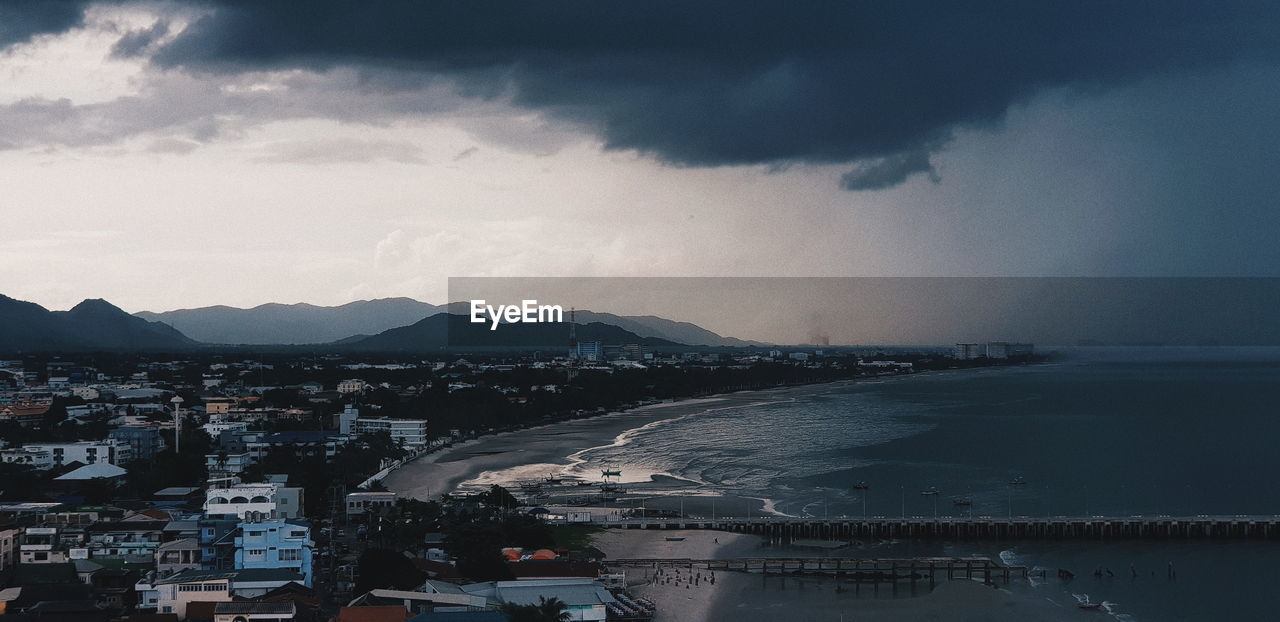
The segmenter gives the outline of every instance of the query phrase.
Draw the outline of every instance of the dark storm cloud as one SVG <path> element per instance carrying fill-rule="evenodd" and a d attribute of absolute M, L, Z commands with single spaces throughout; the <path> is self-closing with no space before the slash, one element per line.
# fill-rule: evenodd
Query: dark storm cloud
<path fill-rule="evenodd" d="M 501 99 L 589 129 L 611 149 L 633 149 L 672 164 L 695 166 L 810 163 L 853 163 L 841 183 L 848 189 L 884 189 L 922 172 L 936 179 L 928 157 L 948 143 L 955 129 L 998 125 L 1009 106 L 1050 87 L 1105 88 L 1171 72 L 1216 69 L 1238 60 L 1274 61 L 1280 54 L 1280 4 L 1256 2 L 976 2 L 972 3 L 667 0 L 636 2 L 492 0 L 247 2 L 211 0 L 191 3 L 207 13 L 152 55 L 155 64 L 201 72 L 235 73 L 258 69 L 355 67 L 366 74 L 364 88 L 389 91 L 413 89 L 418 78 L 450 77 L 467 95 Z M 122 51 L 153 40 L 135 32 Z"/>
<path fill-rule="evenodd" d="M 88 0 L 6 0 L 0 3 L 0 48 L 27 41 L 37 35 L 61 32 L 80 24 L 83 18 L 83 11 Z"/>

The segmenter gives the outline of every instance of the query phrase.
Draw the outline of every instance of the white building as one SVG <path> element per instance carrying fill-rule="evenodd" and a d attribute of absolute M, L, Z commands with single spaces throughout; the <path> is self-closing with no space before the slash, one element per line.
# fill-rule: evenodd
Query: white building
<path fill-rule="evenodd" d="M 138 594 L 138 610 L 176 614 L 181 621 L 186 618 L 188 604 L 199 601 L 231 602 L 233 597 L 254 598 L 292 582 L 302 583 L 304 579 L 302 575 L 282 569 L 247 569 L 230 571 L 186 570 L 162 579 L 152 574 L 137 583 L 134 588 Z"/>
<path fill-rule="evenodd" d="M 0 462 L 27 465 L 39 470 L 50 470 L 54 465 L 51 451 L 47 449 L 22 447 L 17 447 L 0 450 Z"/>
<path fill-rule="evenodd" d="M 407 448 L 416 450 L 424 448 L 428 445 L 427 432 L 427 420 L 415 419 L 367 418 L 362 417 L 354 420 L 351 433 L 356 436 L 380 432 L 388 432 L 392 440 L 398 442 Z"/>
<path fill-rule="evenodd" d="M 973 343 L 957 343 L 954 347 L 953 357 L 958 360 L 973 360 L 986 356 L 986 349 L 983 344 Z"/>
<path fill-rule="evenodd" d="M 348 379 L 340 382 L 337 386 L 338 393 L 346 394 L 363 392 L 368 386 L 362 379 Z"/>
<path fill-rule="evenodd" d="M 381 508 L 390 507 L 395 504 L 396 496 L 395 492 L 354 492 L 346 495 L 346 512 L 348 516 L 362 515 L 370 511 L 376 511 Z"/>
<path fill-rule="evenodd" d="M 211 486 L 206 492 L 206 499 L 203 509 L 206 516 L 233 516 L 244 519 L 247 513 L 254 512 L 270 518 L 301 518 L 303 510 L 303 492 L 301 488 L 288 487 L 272 483 L 255 483 L 251 484 L 238 483 L 228 486 Z"/>
<path fill-rule="evenodd" d="M 50 452 L 54 466 L 59 466 L 75 462 L 80 462 L 86 464 L 93 464 L 101 461 L 117 465 L 127 464 L 133 460 L 133 451 L 130 445 L 121 442 L 115 439 L 108 439 L 97 441 L 80 441 L 68 443 L 45 443 L 24 445 L 25 449 L 46 450 Z"/>

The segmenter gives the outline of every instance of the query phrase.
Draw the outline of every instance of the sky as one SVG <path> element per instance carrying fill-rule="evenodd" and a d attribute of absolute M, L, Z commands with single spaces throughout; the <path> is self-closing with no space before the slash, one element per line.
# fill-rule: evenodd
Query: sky
<path fill-rule="evenodd" d="M 312 2 L 16 0 L 0 5 L 0 293 L 60 310 L 98 296 L 131 311 L 274 302 L 332 304 L 395 295 L 443 303 L 451 276 L 1280 276 L 1280 174 L 1280 5 L 1251 2 L 874 3 L 870 2 L 389 2 Z"/>

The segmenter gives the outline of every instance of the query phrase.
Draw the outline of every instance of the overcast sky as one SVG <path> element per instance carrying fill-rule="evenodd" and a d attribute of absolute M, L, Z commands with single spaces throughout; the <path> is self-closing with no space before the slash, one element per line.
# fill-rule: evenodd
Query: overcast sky
<path fill-rule="evenodd" d="M 1280 276 L 1280 5 L 1264 3 L 987 3 L 607 2 L 4 2 L 0 16 L 0 293 L 57 309 L 100 296 L 130 311 L 285 302 L 328 304 L 395 295 L 442 303 L 449 276 Z"/>

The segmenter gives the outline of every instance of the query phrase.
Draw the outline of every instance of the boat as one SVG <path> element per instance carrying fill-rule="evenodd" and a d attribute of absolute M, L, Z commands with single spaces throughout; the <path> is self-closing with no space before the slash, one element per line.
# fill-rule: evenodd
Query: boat
<path fill-rule="evenodd" d="M 1011 486 L 1023 486 L 1027 484 L 1027 483 L 1020 475 L 1007 483 Z"/>
<path fill-rule="evenodd" d="M 586 481 L 581 481 L 576 483 L 576 485 L 581 487 L 592 486 L 594 482 Z"/>
<path fill-rule="evenodd" d="M 953 500 L 953 505 L 957 507 L 967 507 L 972 505 L 971 499 L 966 497 L 967 498 L 959 498 Z"/>
<path fill-rule="evenodd" d="M 860 481 L 853 485 L 853 490 L 860 490 L 864 491 L 869 489 L 869 484 L 864 481 Z"/>
<path fill-rule="evenodd" d="M 680 542 L 685 541 L 686 538 L 682 537 L 666 537 L 665 540 L 669 542 Z"/>
<path fill-rule="evenodd" d="M 545 483 L 552 485 L 557 485 L 562 484 L 563 480 L 554 476 L 554 474 L 549 474 L 544 480 Z"/>
<path fill-rule="evenodd" d="M 921 496 L 935 496 L 939 494 L 939 492 L 936 487 L 931 487 L 920 492 Z"/>
<path fill-rule="evenodd" d="M 1087 601 L 1077 603 L 1077 606 L 1082 609 L 1089 610 L 1097 610 L 1102 607 L 1102 603 L 1094 603 Z"/>
<path fill-rule="evenodd" d="M 618 469 L 605 469 L 601 471 L 603 477 L 620 477 L 622 472 Z"/>

